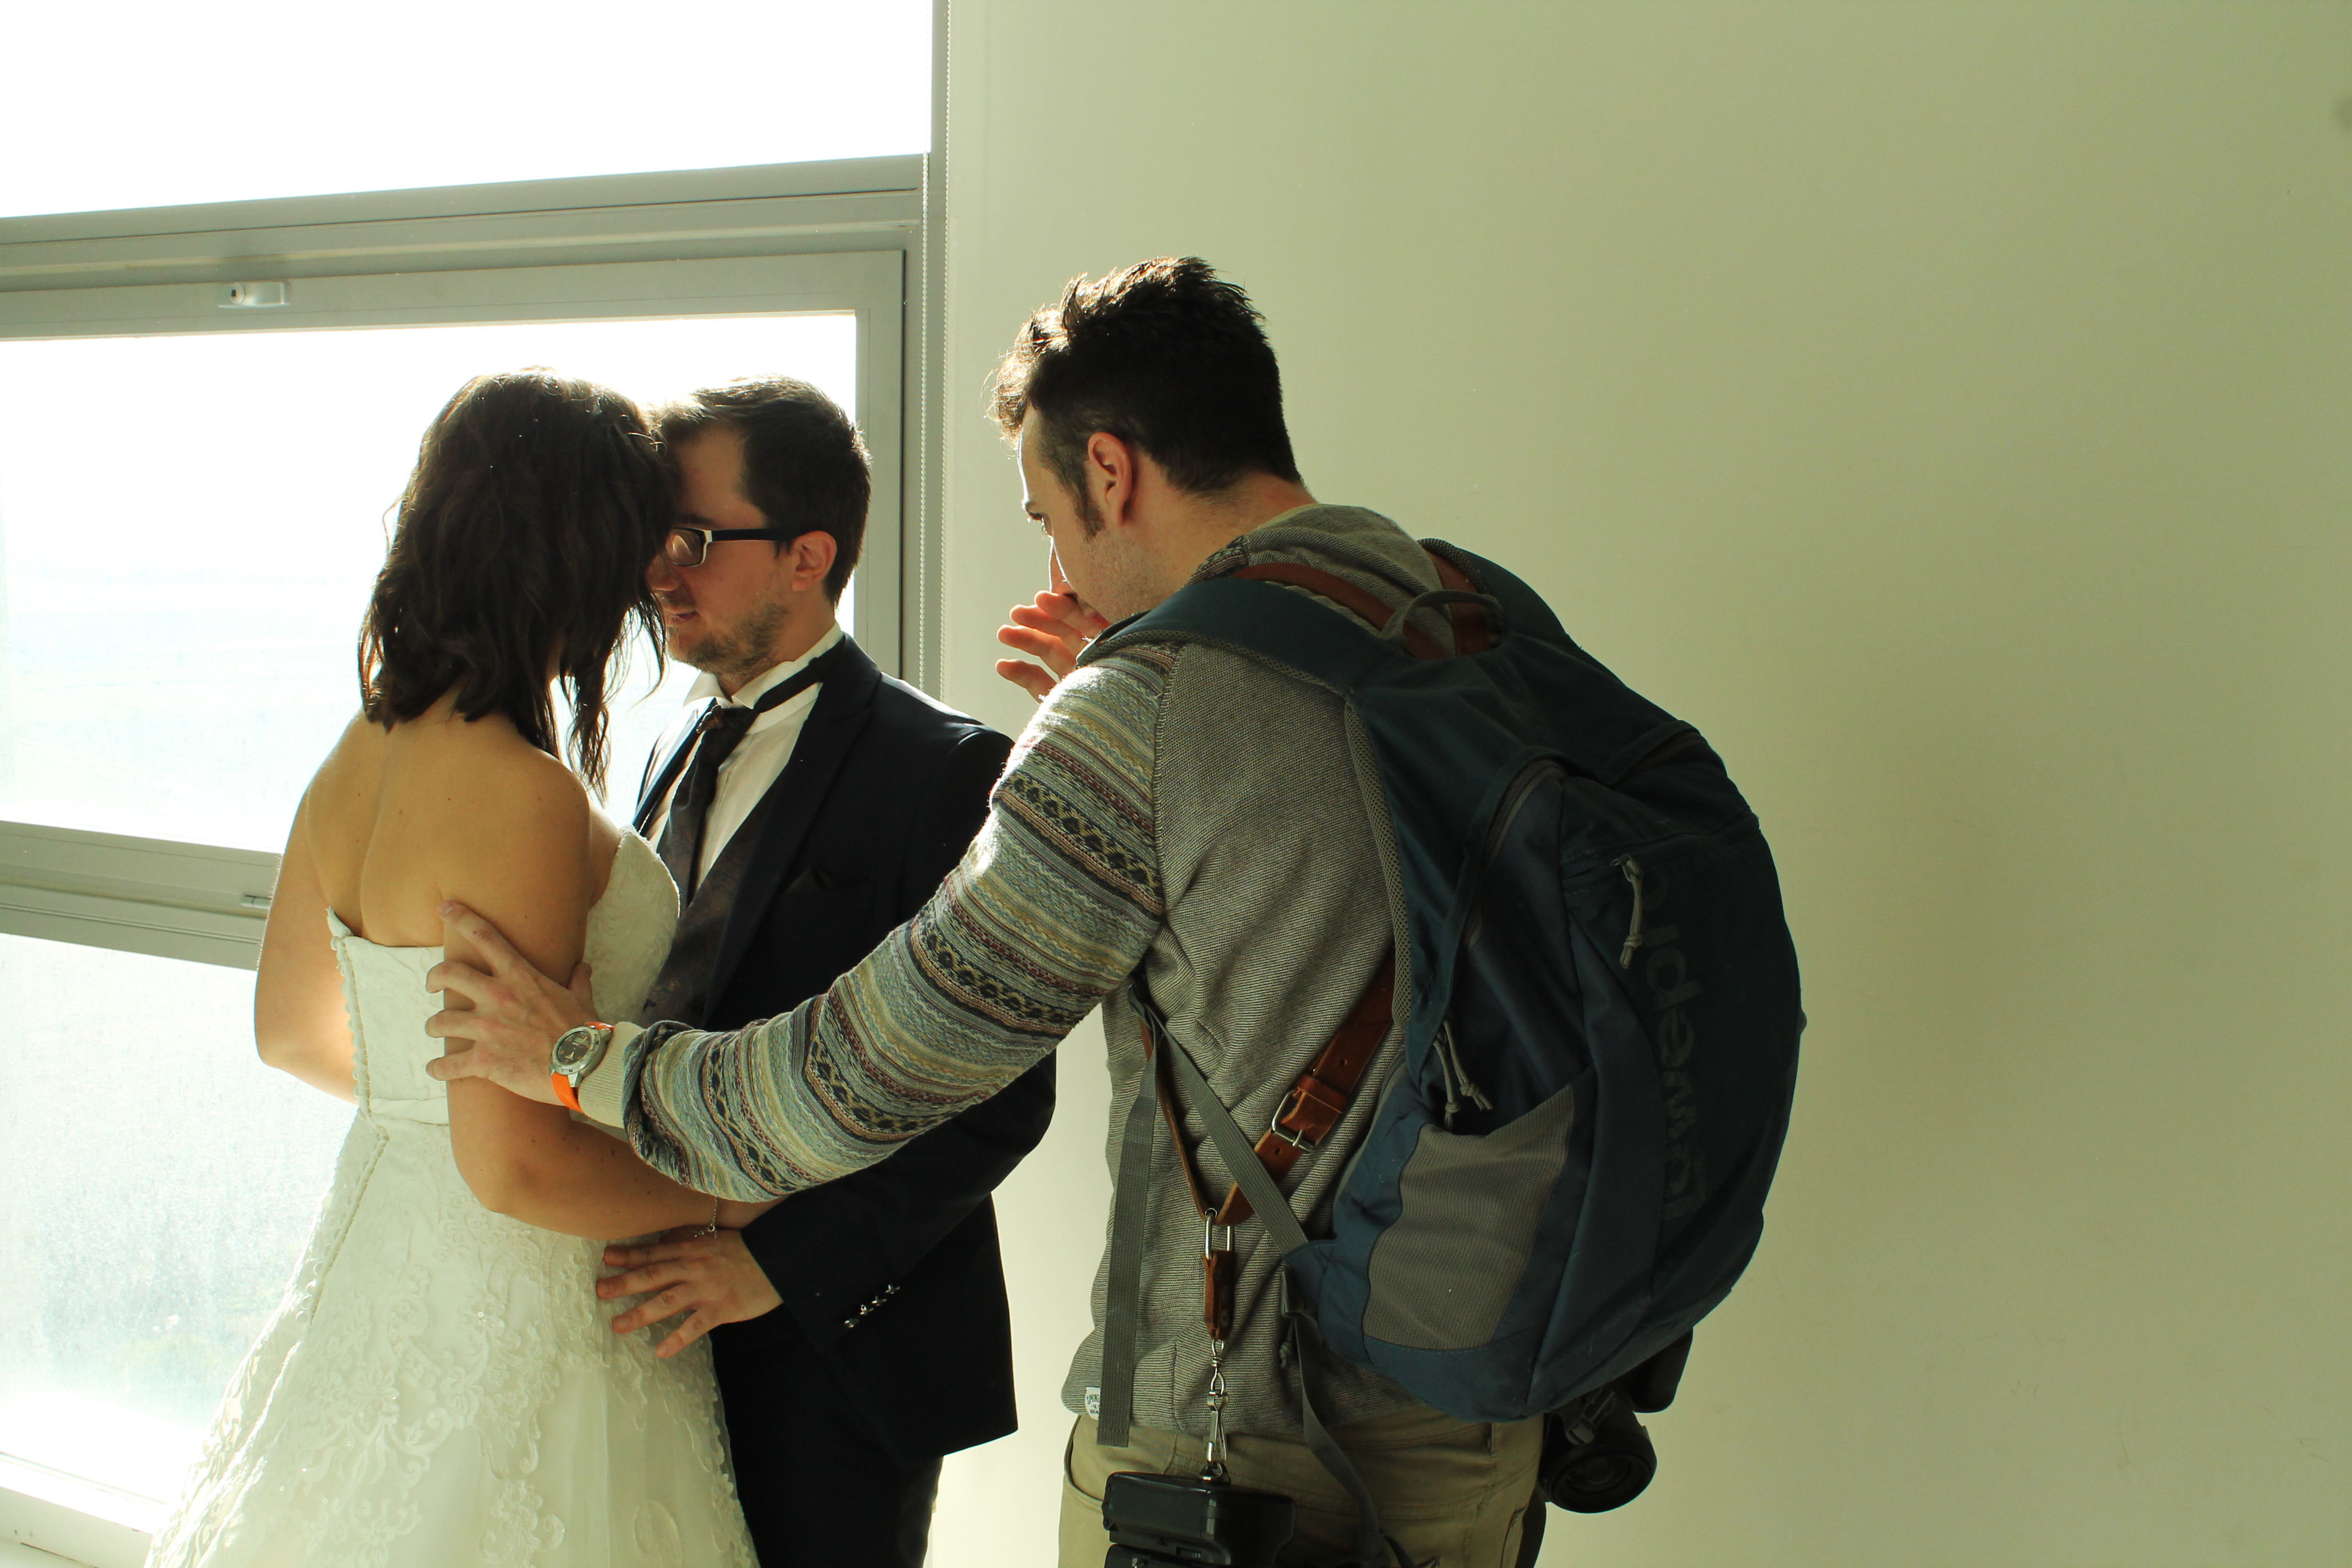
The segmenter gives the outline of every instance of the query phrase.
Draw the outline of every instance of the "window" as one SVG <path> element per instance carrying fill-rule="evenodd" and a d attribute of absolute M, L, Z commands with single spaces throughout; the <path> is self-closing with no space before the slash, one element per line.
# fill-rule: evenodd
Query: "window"
<path fill-rule="evenodd" d="M 0 1323 L 0 1453 L 150 1499 L 170 1498 L 220 1394 L 292 1268 L 352 1118 L 350 1109 L 255 1062 L 249 1035 L 250 976 L 235 969 L 0 935 L 0 1030 L 12 1044 L 0 1074 L 0 1148 L 59 1152 L 64 1158 L 15 1159 L 0 1192 L 0 1250 L 23 1288 L 18 1309 Z"/>
<path fill-rule="evenodd" d="M 412 87 L 488 116 L 453 138 L 346 70 L 302 78 L 263 26 L 239 16 L 233 45 L 176 11 L 121 49 L 115 93 L 183 93 L 173 137 L 56 136 L 83 111 L 47 89 L 0 101 L 11 142 L 55 150 L 0 172 L 0 1137 L 15 1173 L 0 1188 L 0 1250 L 28 1288 L 0 1342 L 0 1525 L 82 1562 L 135 1561 L 232 1369 L 285 1284 L 352 1113 L 257 1062 L 249 1037 L 250 977 L 284 828 L 309 773 L 356 706 L 354 637 L 389 517 L 426 421 L 469 374 L 541 363 L 651 399 L 741 374 L 791 373 L 823 385 L 858 417 L 877 467 L 866 546 L 844 619 L 884 668 L 923 677 L 932 464 L 936 302 L 924 197 L 929 131 L 928 5 L 770 5 L 667 16 L 576 7 L 562 39 L 473 5 L 463 13 L 483 52 L 528 42 L 579 100 L 635 94 L 608 135 L 538 139 L 499 129 L 543 121 L 548 81 L 475 63 Z M 609 801 L 625 812 L 640 762 L 694 672 L 648 692 L 645 659 L 616 708 Z M 437 2 L 365 38 L 393 77 L 446 42 Z M 709 47 L 807 26 L 799 52 Z M 740 164 L 749 157 L 834 160 L 630 175 L 629 164 Z M 291 83 L 266 113 L 239 107 L 238 81 Z M 890 52 L 891 87 L 842 68 L 856 51 Z M 821 125 L 811 101 L 822 87 L 860 103 Z M 36 17 L 36 54 L 87 21 Z"/>
<path fill-rule="evenodd" d="M 929 0 L 708 0 L 675 13 L 593 0 L 557 9 L 489 0 L 412 0 L 396 9 L 358 6 L 227 10 L 135 0 L 130 5 L 13 7 L 9 16 L 9 90 L 0 97 L 0 143 L 15 151 L 0 170 L 0 216 L 162 207 L 278 197 L 914 153 L 929 145 Z"/>
<path fill-rule="evenodd" d="M 650 398 L 740 374 L 782 370 L 826 386 L 857 416 L 876 461 L 867 545 L 846 609 L 852 631 L 886 668 L 900 667 L 904 252 L 895 249 L 296 278 L 264 309 L 224 304 L 230 284 L 169 283 L 0 293 L 0 931 L 205 962 L 252 963 L 276 848 L 309 773 L 355 708 L 354 637 L 398 491 L 425 421 L 478 369 L 547 362 Z M 637 760 L 671 719 L 691 672 L 674 669 L 667 694 L 625 688 L 615 717 L 612 805 L 625 813 Z M 369 235 L 376 244 L 446 239 L 446 219 Z M 782 197 L 733 216 L 761 234 L 803 197 Z M 873 212 L 887 194 L 847 196 L 853 216 Z M 821 196 L 814 219 L 831 227 L 843 210 Z M 912 192 L 900 192 L 898 229 L 912 232 Z"/>
<path fill-rule="evenodd" d="M 0 342 L 0 819 L 268 850 L 278 847 L 307 778 L 357 707 L 353 641 L 419 434 L 457 387 L 481 370 L 542 363 L 652 400 L 758 369 L 778 368 L 816 383 L 845 407 L 856 408 L 856 317 L 851 313 L 549 323 L 358 328 Z M 675 670 L 661 701 L 639 679 L 616 706 L 613 779 L 625 816 L 631 766 L 670 720 L 693 672 Z M 654 661 L 638 648 L 635 669 L 649 677 Z"/>

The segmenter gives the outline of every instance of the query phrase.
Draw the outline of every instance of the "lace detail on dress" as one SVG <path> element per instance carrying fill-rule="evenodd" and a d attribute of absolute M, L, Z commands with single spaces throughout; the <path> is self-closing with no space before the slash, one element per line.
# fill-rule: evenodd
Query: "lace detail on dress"
<path fill-rule="evenodd" d="M 424 1070 L 441 1046 L 421 1028 L 439 1003 L 421 984 L 439 949 L 386 949 L 353 936 L 330 915 L 354 1041 L 354 1079 L 360 1107 L 318 1222 L 286 1295 L 234 1379 L 179 1507 L 153 1542 L 150 1568 L 192 1564 L 442 1565 L 473 1563 L 570 1565 L 719 1563 L 754 1568 L 730 1474 L 707 1341 L 666 1362 L 653 1356 L 654 1330 L 623 1339 L 605 1326 L 619 1306 L 594 1299 L 602 1244 L 540 1229 L 484 1210 L 457 1174 L 449 1148 L 446 1087 Z M 590 913 L 585 949 L 602 1016 L 632 1016 L 665 957 L 677 911 L 676 891 L 649 845 L 625 834 L 605 895 Z"/>

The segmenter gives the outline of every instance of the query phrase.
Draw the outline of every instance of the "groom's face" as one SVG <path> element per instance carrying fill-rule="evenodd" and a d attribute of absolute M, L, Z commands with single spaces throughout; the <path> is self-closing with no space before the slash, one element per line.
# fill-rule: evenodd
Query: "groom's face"
<path fill-rule="evenodd" d="M 715 675 L 730 693 L 779 661 L 775 649 L 785 637 L 793 599 L 791 551 L 765 540 L 713 541 L 701 565 L 677 568 L 658 555 L 648 569 L 648 582 L 661 608 L 670 657 Z M 766 528 L 767 519 L 743 494 L 740 484 L 742 446 L 740 435 L 723 426 L 709 430 L 674 448 L 681 477 L 677 521 L 683 526 L 721 530 Z"/>

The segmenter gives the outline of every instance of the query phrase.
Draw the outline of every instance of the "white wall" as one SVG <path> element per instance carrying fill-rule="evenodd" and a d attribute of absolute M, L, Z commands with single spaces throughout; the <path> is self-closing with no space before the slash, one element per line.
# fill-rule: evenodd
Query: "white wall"
<path fill-rule="evenodd" d="M 1043 572 L 1008 461 L 981 414 L 983 377 L 1024 315 L 1069 278 L 1165 251 L 1209 257 L 1266 310 L 1308 483 L 1506 561 L 1548 593 L 1572 631 L 1638 688 L 1706 728 L 1759 809 L 1780 857 L 1812 1016 L 1796 1121 L 1757 1265 L 1700 1335 L 1684 1403 L 1654 1422 L 1664 1467 L 1653 1491 L 1620 1515 L 1554 1521 L 1545 1561 L 1649 1564 L 2303 1564 L 2343 1561 L 2352 1527 L 2347 1036 L 2352 404 L 2352 10 L 2341 4 L 1681 4 L 957 0 L 951 82 L 949 699 L 1012 727 L 1027 704 L 990 675 L 992 627 Z M 1061 1121 L 1003 1201 L 1020 1326 L 1025 1431 L 951 1468 L 934 1561 L 956 1565 L 1049 1562 L 1062 1365 L 1077 1335 L 1103 1213 L 1101 1044 L 1089 1033 L 1065 1053 Z"/>

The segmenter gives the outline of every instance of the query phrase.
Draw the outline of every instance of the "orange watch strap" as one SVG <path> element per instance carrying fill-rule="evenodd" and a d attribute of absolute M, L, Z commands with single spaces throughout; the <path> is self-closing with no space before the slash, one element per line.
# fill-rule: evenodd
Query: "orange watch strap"
<path fill-rule="evenodd" d="M 562 1072 L 551 1072 L 551 1078 L 553 1089 L 559 1102 L 572 1111 L 584 1113 L 571 1080 Z"/>

